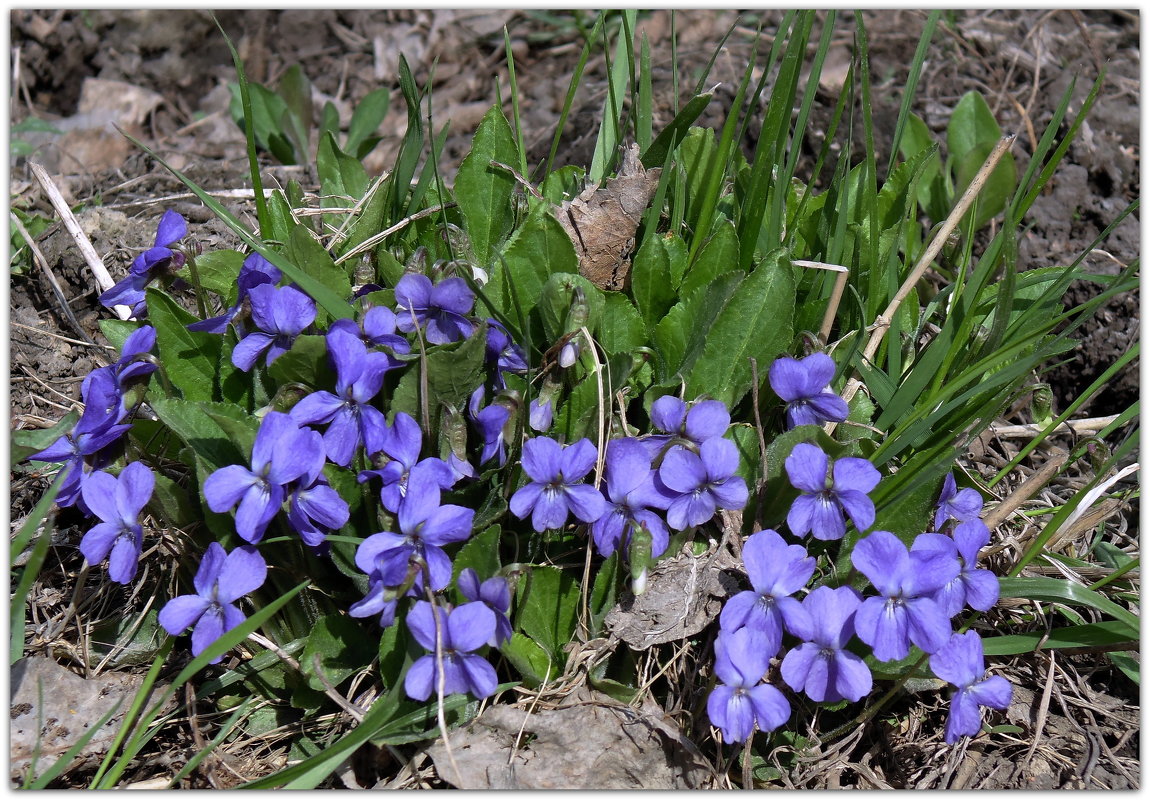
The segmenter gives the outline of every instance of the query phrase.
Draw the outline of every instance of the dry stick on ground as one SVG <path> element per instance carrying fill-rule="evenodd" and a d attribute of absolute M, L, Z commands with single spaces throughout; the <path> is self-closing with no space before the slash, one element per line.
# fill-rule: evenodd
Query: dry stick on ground
<path fill-rule="evenodd" d="M 994 530 L 1005 521 L 1007 517 L 1033 496 L 1048 483 L 1068 459 L 1069 455 L 1067 451 L 1057 451 L 1050 455 L 1045 463 L 1016 489 L 985 516 L 984 522 L 990 530 Z"/>
<path fill-rule="evenodd" d="M 895 313 L 941 250 L 944 244 L 971 206 L 1000 160 L 1006 154 L 1016 138 L 1016 134 L 1007 134 L 1000 139 L 929 245 L 911 271 L 888 306 L 876 319 L 870 328 L 872 334 L 862 354 L 862 360 L 868 362 L 872 360 Z M 843 399 L 849 403 L 862 385 L 862 380 L 852 376 L 843 394 Z M 828 423 L 826 428 L 828 435 L 833 433 L 836 423 Z"/>
<path fill-rule="evenodd" d="M 35 162 L 28 162 L 29 167 L 54 208 L 60 216 L 65 228 L 72 237 L 96 279 L 102 291 L 106 291 L 114 287 L 114 282 L 101 259 L 58 189 L 44 168 Z M 132 316 L 130 308 L 123 305 L 116 305 L 113 310 L 121 320 L 129 320 Z"/>

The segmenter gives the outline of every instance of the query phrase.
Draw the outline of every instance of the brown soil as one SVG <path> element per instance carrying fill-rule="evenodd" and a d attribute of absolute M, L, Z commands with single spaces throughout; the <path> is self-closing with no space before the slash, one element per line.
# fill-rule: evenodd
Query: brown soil
<path fill-rule="evenodd" d="M 20 133 L 63 192 L 115 279 L 124 275 L 134 255 L 151 245 L 156 221 L 167 207 L 185 214 L 205 249 L 235 245 L 231 234 L 158 165 L 103 130 L 79 106 L 87 78 L 128 83 L 146 111 L 130 122 L 137 135 L 246 219 L 255 217 L 241 190 L 249 188 L 243 137 L 226 112 L 233 70 L 226 46 L 207 13 L 187 11 L 42 11 L 12 10 L 13 122 L 40 117 L 65 133 Z M 1125 11 L 986 11 L 945 14 L 914 107 L 935 132 L 942 132 L 956 102 L 970 88 L 984 93 L 1003 128 L 1020 133 L 1014 152 L 1021 172 L 1065 87 L 1078 75 L 1071 112 L 1076 111 L 1102 65 L 1109 73 L 1093 112 L 1046 191 L 1036 202 L 1019 253 L 1020 270 L 1068 264 L 1139 194 L 1139 16 Z M 382 84 L 394 92 L 381 146 L 367 160 L 376 173 L 389 165 L 403 131 L 404 115 L 396 78 L 399 56 L 404 53 L 419 84 L 433 80 L 436 125 L 452 122 L 442 163 L 448 179 L 467 150 L 475 126 L 497 95 L 510 98 L 502 34 L 506 24 L 516 60 L 522 122 L 533 168 L 545 159 L 579 51 L 577 33 L 549 11 L 221 11 L 220 22 L 237 44 L 251 79 L 272 85 L 290 64 L 302 64 L 319 100 L 334 101 L 345 124 L 356 101 Z M 1032 759 L 1022 738 L 991 753 L 927 754 L 911 732 L 892 729 L 884 747 L 869 741 L 844 755 L 846 767 L 799 786 L 1136 787 L 1138 782 L 1137 687 L 1098 661 L 1067 666 L 1057 685 L 1066 698 L 1043 702 L 1044 735 L 1034 735 L 1038 707 L 1018 711 L 1019 738 L 1044 737 Z M 98 305 L 96 283 L 70 236 L 57 221 L 36 237 L 49 269 L 63 287 L 70 313 L 65 314 L 38 266 L 13 275 L 10 289 L 12 428 L 47 427 L 74 404 L 82 377 L 107 358 L 96 321 L 107 313 Z M 1139 304 L 1136 292 L 1116 298 L 1099 311 L 1066 364 L 1049 371 L 1057 414 L 1138 338 Z M 921 12 L 865 13 L 870 40 L 876 134 L 892 132 L 907 71 L 925 19 Z M 555 163 L 588 165 L 606 88 L 602 60 L 591 59 Z M 734 17 L 732 12 L 684 12 L 677 20 L 684 97 Z M 706 86 L 720 85 L 700 124 L 721 126 L 749 54 L 757 18 L 746 17 L 716 61 Z M 1082 263 L 1091 271 L 1111 275 L 1138 257 L 1141 231 L 1133 214 Z M 1117 414 L 1137 399 L 1136 362 L 1082 409 L 1091 416 Z M 22 158 L 13 154 L 10 195 L 21 208 L 58 221 Z M 670 65 L 670 16 L 658 11 L 642 19 L 657 65 Z M 823 94 L 808 128 L 804 160 L 810 170 L 834 100 Z M 671 70 L 655 66 L 656 129 L 670 119 Z M 44 482 L 24 476 L 13 494 L 13 520 L 27 512 Z M 1015 660 L 1018 677 L 1042 695 L 1047 659 Z M 828 71 L 851 44 L 853 19 L 842 12 Z M 277 181 L 315 182 L 311 170 L 268 166 Z M 1065 303 L 1079 304 L 1097 289 L 1074 285 Z M 765 32 L 772 34 L 781 14 L 761 11 Z M 936 735 L 945 714 L 940 707 L 924 725 Z M 909 759 L 925 760 L 939 769 L 907 768 Z M 1072 674 L 1081 685 L 1062 683 Z"/>

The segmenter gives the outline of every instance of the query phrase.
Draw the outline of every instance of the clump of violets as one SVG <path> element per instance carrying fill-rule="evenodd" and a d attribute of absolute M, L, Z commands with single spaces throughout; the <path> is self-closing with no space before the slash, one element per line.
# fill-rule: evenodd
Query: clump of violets
<path fill-rule="evenodd" d="M 652 510 L 666 508 L 669 498 L 656 488 L 649 452 L 636 438 L 619 438 L 611 441 L 607 446 L 605 487 L 606 503 L 604 511 L 591 527 L 591 535 L 600 554 L 607 556 L 620 547 L 626 548 L 634 531 L 639 527 L 645 528 L 651 535 L 650 557 L 659 557 L 666 549 L 669 542 L 669 533 L 662 519 Z"/>
<path fill-rule="evenodd" d="M 204 481 L 203 494 L 209 508 L 215 512 L 225 512 L 238 505 L 235 521 L 238 535 L 249 543 L 258 543 L 288 495 L 288 485 L 306 474 L 316 475 L 317 464 L 323 465 L 323 442 L 318 432 L 298 426 L 288 414 L 272 411 L 264 417 L 254 442 L 250 469 L 241 465 L 229 465 L 215 471 Z"/>
<path fill-rule="evenodd" d="M 438 692 L 441 675 L 444 695 L 469 692 L 477 698 L 485 698 L 495 693 L 498 681 L 494 668 L 481 656 L 474 652 L 494 638 L 496 630 L 496 614 L 483 602 L 468 603 L 447 611 L 421 600 L 417 602 L 405 619 L 409 629 L 420 646 L 431 652 L 417 659 L 404 678 L 404 691 L 409 697 L 423 702 Z"/>
<path fill-rule="evenodd" d="M 824 585 L 813 589 L 802 603 L 813 625 L 801 645 L 790 650 L 783 659 L 780 669 L 783 680 L 795 691 L 802 691 L 815 702 L 858 701 L 871 691 L 873 680 L 869 669 L 858 655 L 845 649 L 855 632 L 856 617 L 860 604 L 859 594 L 851 587 L 830 588 Z"/>
<path fill-rule="evenodd" d="M 791 715 L 791 707 L 785 696 L 776 688 L 761 681 L 775 652 L 770 648 L 763 633 L 753 628 L 743 628 L 733 632 L 721 632 L 715 643 L 715 672 L 721 682 L 709 695 L 707 705 L 709 720 L 721 731 L 724 742 L 735 743 L 744 741 L 752 735 L 756 727 L 765 732 L 773 731 L 783 725 Z"/>
<path fill-rule="evenodd" d="M 769 369 L 768 380 L 773 391 L 786 403 L 785 412 L 788 429 L 803 425 L 817 425 L 827 422 L 843 422 L 849 413 L 847 403 L 830 389 L 830 382 L 835 372 L 835 364 L 831 357 L 823 353 L 814 353 L 802 359 L 784 357 L 774 360 Z"/>
<path fill-rule="evenodd" d="M 738 451 L 733 443 L 720 437 L 711 437 L 700 444 L 698 453 L 683 447 L 673 447 L 665 455 L 658 471 L 658 488 L 671 499 L 667 506 L 667 523 L 672 529 L 681 530 L 706 523 L 721 509 L 733 510 L 744 508 L 749 495 L 745 480 L 734 474 L 738 467 Z"/>
<path fill-rule="evenodd" d="M 953 519 L 960 522 L 965 522 L 977 519 L 981 513 L 982 507 L 982 499 L 977 490 L 969 488 L 958 489 L 953 474 L 948 473 L 944 480 L 943 488 L 938 502 L 934 520 L 934 531 L 941 531 L 946 521 Z"/>
<path fill-rule="evenodd" d="M 872 646 L 875 658 L 881 661 L 899 660 L 907 656 L 911 642 L 927 653 L 933 653 L 944 645 L 952 632 L 948 616 L 932 596 L 959 574 L 959 564 L 949 553 L 927 549 L 910 550 L 891 532 L 875 531 L 858 542 L 851 554 L 851 562 L 872 584 L 880 595 L 865 599 L 857 612 L 855 626 L 860 639 Z"/>

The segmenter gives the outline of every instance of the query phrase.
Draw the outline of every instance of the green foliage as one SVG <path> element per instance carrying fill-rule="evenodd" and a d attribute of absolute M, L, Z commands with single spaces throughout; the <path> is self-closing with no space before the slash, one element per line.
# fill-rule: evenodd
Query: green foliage
<path fill-rule="evenodd" d="M 283 164 L 299 164 L 311 159 L 313 135 L 322 151 L 324 138 L 329 137 L 334 152 L 358 163 L 372 151 L 380 140 L 376 133 L 388 110 L 391 95 L 385 87 L 368 93 L 354 109 L 342 147 L 336 141 L 339 130 L 338 112 L 330 102 L 326 103 L 317 128 L 311 97 L 311 85 L 301 66 L 295 63 L 285 71 L 275 90 L 258 83 L 247 83 L 251 96 L 251 130 L 260 149 L 269 153 Z M 234 122 L 245 131 L 249 130 L 241 95 L 241 83 L 228 84 L 232 96 L 228 110 Z"/>

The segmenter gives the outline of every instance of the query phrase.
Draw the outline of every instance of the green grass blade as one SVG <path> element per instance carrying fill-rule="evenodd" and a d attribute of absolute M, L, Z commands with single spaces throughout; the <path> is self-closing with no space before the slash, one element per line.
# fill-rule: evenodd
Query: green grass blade
<path fill-rule="evenodd" d="M 25 620 L 25 610 L 28 593 L 42 566 L 51 543 L 52 522 L 48 515 L 68 470 L 73 468 L 65 468 L 60 470 L 52 484 L 27 517 L 12 545 L 10 565 L 23 550 L 23 545 L 30 541 L 40 523 L 44 523 L 44 529 L 15 585 L 10 602 L 10 664 L 14 663 L 23 656 Z"/>
<path fill-rule="evenodd" d="M 930 11 L 911 62 L 907 80 L 903 92 L 891 145 L 887 168 L 888 175 L 894 168 L 898 155 L 902 137 L 909 118 L 912 103 L 917 97 L 918 84 L 929 47 L 942 12 L 936 9 Z"/>
<path fill-rule="evenodd" d="M 352 318 L 353 312 L 347 301 L 287 260 L 282 255 L 266 246 L 249 231 L 243 223 L 213 197 L 178 170 L 173 167 L 151 149 L 130 135 L 121 131 L 126 138 L 153 158 L 186 186 L 236 234 L 248 247 L 257 252 L 278 268 L 334 318 Z"/>
<path fill-rule="evenodd" d="M 185 666 L 134 728 L 134 734 L 125 747 L 122 756 L 105 772 L 123 738 L 119 735 L 91 785 L 92 789 L 112 789 L 130 761 L 134 758 L 149 737 L 148 728 L 159 713 L 165 703 L 188 681 L 214 659 L 232 649 L 267 621 L 286 604 L 310 584 L 310 580 L 305 580 L 249 617 L 242 624 L 227 632 Z M 151 689 L 151 684 L 146 680 L 141 686 L 139 698 L 143 698 Z M 175 639 L 170 639 L 157 660 L 166 655 Z M 121 732 L 126 733 L 132 714 L 128 714 Z"/>
<path fill-rule="evenodd" d="M 633 30 L 637 14 L 636 9 L 627 9 L 623 12 L 624 24 L 619 31 L 614 62 L 609 59 L 609 50 L 605 41 L 604 56 L 607 60 L 609 74 L 608 95 L 605 99 L 600 127 L 588 175 L 589 182 L 597 184 L 605 178 L 616 158 L 625 130 L 623 123 L 623 98 L 628 86 L 628 75 L 634 71 L 633 60 L 626 57 L 630 49 L 627 34 L 628 27 Z"/>
<path fill-rule="evenodd" d="M 572 76 L 558 120 L 544 171 L 545 176 L 551 173 L 561 137 L 590 54 L 593 43 L 597 38 L 606 18 L 604 13 L 600 12 L 590 32 L 586 37 L 578 60 L 573 71 Z"/>
<path fill-rule="evenodd" d="M 651 71 L 650 56 L 650 47 L 645 31 L 642 36 L 640 50 L 639 83 L 635 118 L 636 128 L 636 140 L 642 153 L 648 148 L 652 140 L 653 132 Z"/>
<path fill-rule="evenodd" d="M 528 171 L 525 142 L 520 118 L 519 99 L 519 92 L 516 75 L 514 55 L 512 51 L 511 40 L 506 26 L 504 26 L 505 56 L 508 66 L 513 118 L 513 122 L 519 154 L 519 170 L 521 175 L 528 176 Z"/>
<path fill-rule="evenodd" d="M 1029 653 L 1039 650 L 1056 650 L 1082 648 L 1099 649 L 1109 646 L 1128 645 L 1137 650 L 1138 640 L 1131 638 L 1129 627 L 1124 623 L 1117 621 L 1102 621 L 1095 623 L 1069 626 L 1031 633 L 990 636 L 982 637 L 983 648 L 985 656 L 1004 656 Z"/>
<path fill-rule="evenodd" d="M 224 38 L 232 57 L 237 76 L 245 122 L 245 133 L 249 166 L 257 212 L 257 219 L 262 238 L 270 229 L 270 219 L 266 198 L 264 194 L 256 147 L 254 116 L 252 108 L 250 88 L 247 80 L 243 62 L 229 37 L 217 18 L 212 14 L 213 19 Z M 305 158 L 307 154 L 301 154 L 301 158 Z"/>
<path fill-rule="evenodd" d="M 1119 623 L 1122 628 L 1116 629 L 1115 633 L 1121 633 L 1129 640 L 1138 641 L 1140 636 L 1140 628 L 1138 616 L 1097 592 L 1089 590 L 1085 587 L 1060 578 L 1040 577 L 1000 578 L 1000 597 L 1005 598 L 1010 597 L 1087 607 L 1107 615 Z"/>

